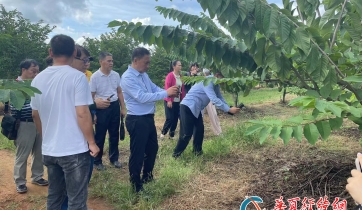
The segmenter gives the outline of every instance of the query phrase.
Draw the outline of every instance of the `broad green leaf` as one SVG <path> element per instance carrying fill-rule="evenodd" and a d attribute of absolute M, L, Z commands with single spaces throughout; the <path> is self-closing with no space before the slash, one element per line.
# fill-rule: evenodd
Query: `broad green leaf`
<path fill-rule="evenodd" d="M 195 46 L 199 56 L 202 54 L 202 51 L 204 47 L 206 39 L 203 37 L 201 37 L 197 43 L 196 46 Z"/>
<path fill-rule="evenodd" d="M 351 0 L 351 1 L 356 7 L 357 12 L 361 15 L 359 16 L 362 16 L 362 2 L 359 0 Z"/>
<path fill-rule="evenodd" d="M 339 107 L 333 104 L 329 103 L 327 107 L 327 109 L 331 111 L 335 116 L 340 117 L 341 117 L 341 115 L 342 109 Z"/>
<path fill-rule="evenodd" d="M 158 38 L 160 35 L 163 27 L 161 26 L 155 26 L 152 28 L 152 32 L 154 36 Z"/>
<path fill-rule="evenodd" d="M 362 125 L 362 118 L 353 116 L 354 115 L 350 115 L 349 117 L 348 115 L 348 119 L 359 125 Z"/>
<path fill-rule="evenodd" d="M 263 37 L 259 39 L 258 39 L 256 43 L 257 47 L 257 50 L 254 57 L 255 62 L 260 66 L 264 64 L 265 53 L 265 49 L 266 39 L 267 38 Z"/>
<path fill-rule="evenodd" d="M 23 88 L 19 88 L 17 89 L 23 92 L 30 97 L 34 97 L 35 95 L 33 91 L 30 89 L 25 87 Z"/>
<path fill-rule="evenodd" d="M 361 114 L 361 109 L 358 109 L 354 107 L 350 106 L 349 109 L 350 109 L 350 113 L 354 116 L 360 118 L 362 113 Z"/>
<path fill-rule="evenodd" d="M 280 34 L 282 43 L 284 43 L 289 37 L 291 28 L 291 24 L 288 19 L 285 15 L 280 15 Z"/>
<path fill-rule="evenodd" d="M 319 26 L 321 28 L 323 27 L 334 14 L 336 7 L 333 7 L 333 8 L 326 10 L 323 14 L 320 21 Z"/>
<path fill-rule="evenodd" d="M 331 130 L 330 123 L 328 121 L 322 120 L 324 121 L 318 121 L 316 124 L 316 125 L 318 129 L 319 133 L 324 140 L 326 140 L 329 136 L 331 134 Z"/>
<path fill-rule="evenodd" d="M 343 101 L 347 99 L 351 99 L 349 98 L 353 95 L 352 94 L 351 92 L 347 92 L 345 93 L 339 96 L 341 97 L 339 98 L 341 102 L 342 101 Z"/>
<path fill-rule="evenodd" d="M 234 7 L 234 4 L 230 3 L 226 10 L 225 11 L 222 15 L 227 15 L 228 23 L 229 26 L 231 26 L 236 22 L 239 17 L 239 9 L 238 11 L 236 7 Z"/>
<path fill-rule="evenodd" d="M 311 143 L 313 145 L 317 142 L 319 135 L 319 133 L 316 125 L 312 123 L 310 124 L 308 124 L 304 126 L 304 135 L 310 144 Z"/>
<path fill-rule="evenodd" d="M 322 86 L 324 87 L 320 88 L 320 92 L 322 97 L 324 98 L 328 98 L 332 90 L 331 88 L 327 86 Z"/>
<path fill-rule="evenodd" d="M 264 127 L 266 127 L 262 124 L 255 124 L 253 125 L 248 127 L 246 131 L 246 135 L 250 135 L 260 130 Z"/>
<path fill-rule="evenodd" d="M 109 21 L 108 26 L 110 28 L 120 26 L 122 25 L 122 22 L 117 20 L 114 20 L 110 22 Z"/>
<path fill-rule="evenodd" d="M 310 47 L 310 38 L 307 32 L 304 28 L 300 27 L 296 30 L 296 44 L 298 47 L 304 51 L 304 53 L 308 54 Z"/>
<path fill-rule="evenodd" d="M 10 90 L 8 89 L 0 89 L 0 102 L 4 103 L 9 101 L 10 97 Z"/>
<path fill-rule="evenodd" d="M 289 143 L 290 139 L 291 137 L 292 139 L 292 135 L 293 131 L 292 127 L 283 127 L 281 131 L 280 136 L 282 138 L 285 145 Z"/>
<path fill-rule="evenodd" d="M 343 79 L 344 81 L 349 82 L 362 83 L 362 76 L 358 76 L 360 75 L 356 76 L 349 76 Z"/>
<path fill-rule="evenodd" d="M 343 118 L 337 117 L 335 118 L 333 118 L 329 119 L 329 122 L 331 130 L 335 130 L 340 128 L 342 126 L 343 122 Z"/>
<path fill-rule="evenodd" d="M 264 29 L 265 34 L 269 34 L 270 26 L 270 21 L 271 11 L 273 11 L 269 8 L 267 8 L 264 10 L 260 12 L 264 12 L 262 23 L 263 31 Z"/>
<path fill-rule="evenodd" d="M 272 129 L 272 127 L 265 127 L 263 128 L 262 128 L 259 134 L 260 135 L 259 139 L 260 139 L 259 141 L 261 145 L 266 139 L 270 133 Z"/>
<path fill-rule="evenodd" d="M 336 90 L 332 90 L 330 96 L 333 100 L 336 100 L 342 92 L 340 89 L 334 89 Z"/>
<path fill-rule="evenodd" d="M 318 63 L 321 56 L 321 54 L 319 52 L 317 47 L 313 45 L 306 60 L 306 64 L 307 64 L 306 68 L 307 72 L 311 73 L 315 71 L 318 67 L 316 64 Z"/>
<path fill-rule="evenodd" d="M 13 106 L 18 110 L 22 110 L 21 109 L 23 106 L 25 102 L 25 97 L 21 91 L 17 90 L 11 90 L 10 93 L 10 101 Z"/>
<path fill-rule="evenodd" d="M 317 100 L 315 104 L 315 108 L 319 111 L 323 113 L 327 112 L 325 111 L 328 105 L 326 101 L 322 100 Z"/>
<path fill-rule="evenodd" d="M 317 91 L 313 90 L 307 90 L 305 94 L 312 97 L 319 98 L 320 96 Z"/>
<path fill-rule="evenodd" d="M 293 117 L 287 120 L 289 122 L 290 122 L 294 123 L 299 124 L 303 122 L 303 117 L 298 115 L 298 116 Z"/>
<path fill-rule="evenodd" d="M 299 142 L 303 141 L 302 140 L 303 134 L 303 128 L 300 124 L 300 126 L 293 127 L 293 137 Z"/>
<path fill-rule="evenodd" d="M 273 128 L 270 133 L 270 134 L 274 140 L 277 139 L 281 132 L 282 126 L 275 126 L 277 127 L 273 127 Z"/>
<path fill-rule="evenodd" d="M 220 6 L 221 6 L 221 2 L 223 1 L 217 0 L 209 0 L 208 5 L 209 5 L 208 8 L 211 13 L 215 14 Z M 211 18 L 213 18 L 212 16 Z"/>

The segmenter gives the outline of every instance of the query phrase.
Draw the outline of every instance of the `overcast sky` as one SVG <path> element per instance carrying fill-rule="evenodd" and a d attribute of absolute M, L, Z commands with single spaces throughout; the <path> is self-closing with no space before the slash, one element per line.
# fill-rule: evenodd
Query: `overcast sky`
<path fill-rule="evenodd" d="M 82 36 L 91 37 L 97 37 L 101 34 L 111 30 L 106 25 L 111 21 L 117 19 L 155 25 L 173 25 L 178 24 L 171 19 L 166 19 L 155 10 L 155 6 L 171 7 L 188 13 L 198 15 L 203 11 L 197 0 L 157 0 L 159 1 L 151 0 L 81 0 L 0 0 L 0 4 L 3 4 L 7 10 L 11 10 L 16 9 L 22 13 L 24 17 L 33 21 L 37 21 L 41 19 L 46 23 L 57 26 L 50 35 L 51 38 L 54 34 L 62 33 L 73 37 L 79 44 L 83 40 Z M 282 6 L 282 0 L 269 0 L 268 3 L 275 3 Z"/>

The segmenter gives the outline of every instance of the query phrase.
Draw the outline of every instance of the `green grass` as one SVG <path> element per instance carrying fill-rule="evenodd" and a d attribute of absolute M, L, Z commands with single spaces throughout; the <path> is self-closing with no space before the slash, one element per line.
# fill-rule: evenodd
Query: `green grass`
<path fill-rule="evenodd" d="M 138 198 L 132 192 L 128 179 L 124 180 L 120 180 L 117 174 L 109 170 L 101 173 L 94 174 L 91 182 L 92 188 L 90 191 L 92 196 L 98 196 L 106 199 L 107 203 L 111 203 L 116 209 L 157 209 L 164 199 L 179 192 L 188 181 L 199 173 L 203 171 L 206 165 L 220 158 L 228 156 L 234 150 L 241 150 L 244 148 L 254 148 L 267 146 L 269 144 L 259 145 L 256 136 L 244 136 L 246 128 L 243 124 L 236 127 L 227 129 L 224 135 L 220 137 L 215 137 L 204 142 L 203 147 L 204 155 L 198 157 L 193 155 L 191 142 L 180 158 L 174 159 L 171 155 L 176 142 L 170 142 L 161 146 L 160 147 L 155 167 L 155 173 L 156 181 L 152 183 L 145 185 L 145 193 Z"/>
<path fill-rule="evenodd" d="M 110 169 L 100 173 L 93 173 L 89 191 L 90 198 L 98 197 L 102 198 L 116 209 L 120 209 L 124 210 L 129 209 L 158 209 L 164 200 L 173 195 L 178 194 L 193 177 L 197 176 L 200 172 L 204 171 L 206 166 L 221 158 L 226 157 L 235 150 L 242 151 L 245 149 L 265 147 L 269 145 L 267 142 L 262 145 L 259 144 L 256 136 L 245 136 L 246 126 L 244 123 L 239 123 L 234 127 L 223 127 L 224 132 L 223 136 L 205 139 L 203 146 L 204 155 L 198 157 L 192 154 L 192 140 L 180 158 L 174 159 L 171 155 L 177 141 L 168 141 L 160 145 L 155 167 L 155 175 L 156 181 L 145 185 L 145 193 L 138 197 L 132 192 L 129 180 L 128 169 L 126 174 L 120 174 L 119 170 L 114 169 Z M 279 101 L 280 93 L 275 89 L 261 89 L 259 90 L 252 90 L 249 96 L 240 98 L 240 102 L 247 104 L 255 104 L 262 103 L 266 100 L 270 100 Z M 7 149 L 14 150 L 13 142 L 0 137 L 0 149 Z M 156 102 L 156 116 L 164 116 L 164 108 L 163 101 Z M 129 136 L 125 140 L 119 143 L 121 148 L 129 148 Z M 225 99 L 232 104 L 232 98 L 230 94 L 224 94 Z M 105 151 L 109 148 L 106 140 Z"/>
<path fill-rule="evenodd" d="M 260 104 L 265 102 L 266 101 L 272 101 L 279 102 L 282 96 L 282 95 L 281 91 L 280 93 L 277 88 L 264 88 L 260 89 L 252 89 L 247 97 L 243 97 L 242 94 L 239 97 L 239 103 L 243 103 L 246 105 Z M 225 93 L 227 94 L 223 94 L 224 97 L 227 102 L 231 105 L 233 104 L 233 99 L 231 95 L 232 94 Z"/>
<path fill-rule="evenodd" d="M 9 140 L 4 136 L 1 134 L 0 135 L 0 150 L 3 149 L 7 149 L 13 151 L 15 151 L 16 147 L 14 146 L 14 142 L 13 140 Z"/>

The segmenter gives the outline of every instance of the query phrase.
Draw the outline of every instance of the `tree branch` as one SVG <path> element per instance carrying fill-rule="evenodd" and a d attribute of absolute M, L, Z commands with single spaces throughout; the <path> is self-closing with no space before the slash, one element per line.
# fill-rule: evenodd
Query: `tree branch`
<path fill-rule="evenodd" d="M 352 85 L 351 84 L 347 82 L 342 80 L 338 80 L 337 84 L 342 85 L 343 85 L 356 96 L 357 100 L 361 103 L 359 104 L 362 104 L 362 99 L 359 95 L 356 89 L 352 87 Z"/>
<path fill-rule="evenodd" d="M 331 51 L 334 44 L 336 37 L 340 24 L 341 20 L 343 15 L 344 9 L 348 0 L 344 0 L 344 2 L 342 6 L 341 13 L 334 31 L 332 40 L 330 44 L 330 49 Z"/>

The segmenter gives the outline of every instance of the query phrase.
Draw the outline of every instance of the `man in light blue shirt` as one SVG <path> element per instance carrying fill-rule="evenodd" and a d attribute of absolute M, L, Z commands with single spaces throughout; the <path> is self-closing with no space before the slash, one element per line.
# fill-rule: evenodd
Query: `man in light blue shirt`
<path fill-rule="evenodd" d="M 121 82 L 120 82 L 127 110 L 126 127 L 130 136 L 130 151 L 129 166 L 130 180 L 133 188 L 137 193 L 143 190 L 143 184 L 153 180 L 153 175 L 152 173 L 158 149 L 157 134 L 154 120 L 155 106 L 155 102 L 158 100 L 162 100 L 167 97 L 173 97 L 179 94 L 177 85 L 169 88 L 170 89 L 165 90 L 157 86 L 151 81 L 146 72 L 148 70 L 150 62 L 150 52 L 144 48 L 136 48 L 132 54 L 132 63 L 124 73 L 121 78 Z M 140 176 L 142 168 L 144 164 L 142 178 Z"/>
<path fill-rule="evenodd" d="M 187 146 L 192 136 L 194 135 L 193 146 L 193 152 L 197 155 L 202 155 L 202 146 L 204 135 L 204 127 L 202 114 L 202 110 L 208 105 L 210 101 L 218 108 L 225 112 L 229 112 L 233 114 L 239 113 L 240 109 L 236 107 L 232 107 L 230 108 L 221 94 L 220 86 L 215 84 L 211 81 L 208 86 L 204 86 L 203 81 L 194 85 L 186 95 L 181 103 L 180 108 L 180 133 L 178 142 L 174 150 L 173 157 L 179 157 Z M 219 72 L 214 75 L 218 78 L 223 78 L 222 74 Z M 213 75 L 209 75 L 207 77 L 213 77 Z"/>

